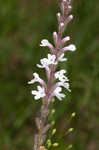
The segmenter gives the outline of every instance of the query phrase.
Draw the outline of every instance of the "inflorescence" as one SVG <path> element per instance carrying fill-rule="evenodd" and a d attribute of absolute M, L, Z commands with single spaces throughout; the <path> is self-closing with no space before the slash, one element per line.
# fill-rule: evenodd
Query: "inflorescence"
<path fill-rule="evenodd" d="M 41 42 L 40 46 L 43 47 L 48 47 L 50 51 L 50 52 L 47 57 L 40 60 L 40 64 L 37 64 L 37 67 L 43 69 L 45 69 L 47 78 L 47 83 L 42 79 L 41 79 L 37 73 L 33 73 L 33 77 L 34 77 L 30 82 L 29 80 L 28 84 L 33 84 L 37 81 L 40 85 L 37 86 L 37 90 L 32 90 L 32 92 L 30 92 L 34 95 L 34 99 L 37 100 L 41 98 L 42 98 L 42 104 L 41 113 L 41 117 L 36 119 L 36 124 L 38 129 L 38 133 L 35 137 L 34 150 L 39 150 L 42 145 L 44 142 L 46 137 L 46 133 L 50 126 L 48 123 L 46 126 L 46 120 L 48 116 L 49 112 L 49 108 L 48 107 L 52 99 L 52 98 L 56 96 L 59 100 L 62 100 L 65 96 L 64 92 L 63 94 L 62 92 L 62 88 L 64 88 L 70 92 L 69 80 L 65 74 L 68 72 L 64 69 L 57 71 L 56 70 L 57 67 L 59 62 L 63 62 L 67 61 L 67 58 L 63 57 L 65 56 L 65 52 L 70 51 L 75 51 L 76 49 L 75 45 L 73 44 L 67 45 L 67 42 L 70 41 L 70 36 L 62 37 L 62 35 L 69 22 L 73 19 L 73 15 L 69 15 L 69 11 L 70 12 L 72 8 L 70 4 L 71 4 L 71 0 L 62 0 L 61 5 L 61 13 L 57 13 L 58 27 L 58 32 L 53 32 L 53 37 L 54 45 L 50 43 L 47 39 L 43 39 Z"/>

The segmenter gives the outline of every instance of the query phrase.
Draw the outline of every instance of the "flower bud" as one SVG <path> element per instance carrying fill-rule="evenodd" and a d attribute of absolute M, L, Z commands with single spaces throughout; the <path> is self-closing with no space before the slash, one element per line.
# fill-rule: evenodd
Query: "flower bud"
<path fill-rule="evenodd" d="M 52 135 L 54 135 L 56 133 L 56 129 L 53 129 L 52 131 Z"/>
<path fill-rule="evenodd" d="M 56 102 L 55 101 L 54 97 L 52 100 L 52 103 Z"/>
<path fill-rule="evenodd" d="M 68 11 L 71 11 L 72 8 L 69 4 L 68 7 Z"/>
<path fill-rule="evenodd" d="M 69 36 L 66 37 L 62 39 L 62 44 L 64 44 L 71 39 L 70 38 Z"/>
<path fill-rule="evenodd" d="M 71 114 L 71 116 L 72 118 L 76 116 L 76 113 L 75 112 Z"/>
<path fill-rule="evenodd" d="M 55 45 L 57 45 L 58 37 L 57 32 L 53 32 L 53 38 Z"/>
<path fill-rule="evenodd" d="M 55 143 L 54 142 L 53 147 L 57 147 L 59 144 L 60 143 Z"/>
<path fill-rule="evenodd" d="M 52 121 L 51 123 L 52 127 L 55 123 L 55 121 Z"/>
<path fill-rule="evenodd" d="M 62 21 L 59 26 L 59 31 L 61 34 L 64 28 L 64 23 Z"/>
<path fill-rule="evenodd" d="M 42 120 L 40 120 L 40 124 L 42 124 Z"/>
<path fill-rule="evenodd" d="M 73 15 L 71 15 L 68 17 L 72 20 L 73 19 Z"/>
<path fill-rule="evenodd" d="M 73 147 L 71 143 L 67 148 L 67 150 L 71 149 Z"/>
<path fill-rule="evenodd" d="M 61 21 L 61 14 L 59 13 L 57 13 L 57 18 L 59 24 Z"/>
<path fill-rule="evenodd" d="M 75 128 L 70 128 L 69 127 L 68 132 L 72 132 L 74 129 Z"/>
<path fill-rule="evenodd" d="M 69 15 L 67 19 L 66 17 L 65 23 L 66 25 L 73 19 L 73 15 Z"/>
<path fill-rule="evenodd" d="M 49 139 L 48 138 L 47 143 L 48 148 L 51 147 L 52 143 L 51 145 L 51 140 Z"/>
<path fill-rule="evenodd" d="M 52 116 L 55 112 L 55 109 L 52 109 L 51 112 Z"/>

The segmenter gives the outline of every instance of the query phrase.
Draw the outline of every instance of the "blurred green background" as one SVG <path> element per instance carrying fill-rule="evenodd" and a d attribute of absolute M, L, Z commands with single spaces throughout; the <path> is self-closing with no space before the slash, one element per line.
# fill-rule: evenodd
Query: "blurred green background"
<path fill-rule="evenodd" d="M 59 10 L 59 1 L 55 0 L 0 0 L 0 150 L 28 150 L 32 149 L 33 145 L 33 140 L 36 128 L 34 119 L 37 115 L 38 117 L 41 104 L 41 100 L 37 101 L 34 100 L 30 90 L 36 87 L 30 86 L 26 83 L 32 78 L 32 73 L 36 72 L 40 73 L 41 77 L 45 79 L 45 75 L 43 70 L 39 70 L 36 66 L 37 63 L 39 63 L 40 59 L 46 56 L 49 50 L 45 48 L 40 48 L 39 45 L 41 40 L 45 38 L 52 42 L 52 32 L 57 30 L 57 25 L 56 14 Z M 54 105 L 56 112 L 53 118 L 56 122 L 57 132 L 57 136 L 52 139 L 54 141 L 58 141 L 61 145 L 56 149 L 61 150 L 66 150 L 66 145 L 72 142 L 73 146 L 72 150 L 99 150 L 99 81 L 99 0 L 74 0 L 72 4 L 73 8 L 72 12 L 75 16 L 73 21 L 69 25 L 63 36 L 70 35 L 71 37 L 71 43 L 75 43 L 77 47 L 77 51 L 73 53 L 67 52 L 68 62 L 61 64 L 58 69 L 63 68 L 68 69 L 68 75 L 70 82 L 72 91 L 71 95 L 67 93 L 67 97 L 61 102 L 57 100 Z M 62 137 L 62 136 L 68 127 L 74 127 L 75 129 L 73 133 L 67 136 Z M 76 117 L 69 123 L 68 121 L 72 112 L 76 112 Z"/>

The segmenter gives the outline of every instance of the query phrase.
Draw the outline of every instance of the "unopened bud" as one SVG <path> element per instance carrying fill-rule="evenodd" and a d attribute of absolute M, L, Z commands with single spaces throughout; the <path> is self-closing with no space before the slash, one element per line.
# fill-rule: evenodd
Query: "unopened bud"
<path fill-rule="evenodd" d="M 70 38 L 69 36 L 66 37 L 62 39 L 62 44 L 64 44 L 71 39 Z"/>
<path fill-rule="evenodd" d="M 64 27 L 64 23 L 62 23 L 64 22 L 60 23 L 60 27 L 63 28 Z"/>
<path fill-rule="evenodd" d="M 42 124 L 42 120 L 40 120 L 40 124 Z"/>
<path fill-rule="evenodd" d="M 73 19 L 73 15 L 69 15 L 69 19 L 72 20 Z"/>
<path fill-rule="evenodd" d="M 53 37 L 55 45 L 57 45 L 57 43 L 58 37 L 57 32 L 53 32 Z"/>
<path fill-rule="evenodd" d="M 61 21 L 61 15 L 62 14 L 58 13 L 57 14 L 58 23 L 62 22 Z"/>
<path fill-rule="evenodd" d="M 62 15 L 59 13 L 57 13 L 57 16 L 60 17 Z"/>
<path fill-rule="evenodd" d="M 53 129 L 52 131 L 52 135 L 54 135 L 56 133 L 56 129 Z"/>
<path fill-rule="evenodd" d="M 62 33 L 64 27 L 64 23 L 62 21 L 59 26 L 59 32 Z"/>
<path fill-rule="evenodd" d="M 55 113 L 55 109 L 52 109 L 51 114 L 53 115 Z"/>
<path fill-rule="evenodd" d="M 52 143 L 51 145 L 51 140 L 49 139 L 48 138 L 47 143 L 48 148 L 51 147 Z"/>
<path fill-rule="evenodd" d="M 76 116 L 76 113 L 75 112 L 71 114 L 71 116 L 72 118 Z"/>
<path fill-rule="evenodd" d="M 52 127 L 55 123 L 55 121 L 52 121 L 51 123 Z"/>
<path fill-rule="evenodd" d="M 69 127 L 68 132 L 72 132 L 74 129 L 75 128 L 70 128 Z"/>
<path fill-rule="evenodd" d="M 56 102 L 55 101 L 54 97 L 52 100 L 52 103 Z"/>
<path fill-rule="evenodd" d="M 69 15 L 65 22 L 66 22 L 66 26 L 73 18 L 73 15 Z"/>
<path fill-rule="evenodd" d="M 70 12 L 72 8 L 69 4 L 68 9 Z"/>
<path fill-rule="evenodd" d="M 57 147 L 59 144 L 60 143 L 55 143 L 54 142 L 53 147 Z"/>
<path fill-rule="evenodd" d="M 73 147 L 71 143 L 67 148 L 67 150 L 71 149 Z"/>

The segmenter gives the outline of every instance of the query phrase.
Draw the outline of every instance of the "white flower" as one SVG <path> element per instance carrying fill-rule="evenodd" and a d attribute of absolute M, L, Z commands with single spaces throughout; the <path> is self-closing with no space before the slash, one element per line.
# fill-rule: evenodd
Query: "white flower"
<path fill-rule="evenodd" d="M 70 44 L 70 45 L 63 48 L 62 51 L 64 52 L 68 50 L 71 51 L 75 51 L 76 50 L 76 46 L 74 44 Z"/>
<path fill-rule="evenodd" d="M 38 67 L 41 68 L 45 68 L 52 64 L 56 65 L 57 63 L 56 61 L 55 63 L 56 56 L 54 55 L 48 54 L 48 59 L 46 58 L 44 58 L 40 60 L 41 64 L 42 65 L 37 64 Z"/>
<path fill-rule="evenodd" d="M 61 99 L 65 97 L 65 94 L 59 92 L 63 91 L 62 90 L 62 88 L 61 87 L 57 87 L 54 91 L 54 96 L 56 96 L 59 100 L 63 100 Z"/>
<path fill-rule="evenodd" d="M 50 44 L 48 40 L 44 39 L 41 41 L 41 42 L 40 46 L 43 47 L 49 46 Z"/>
<path fill-rule="evenodd" d="M 60 55 L 58 59 L 58 61 L 63 62 L 63 61 L 67 61 L 67 58 L 62 58 L 64 57 L 64 53 Z"/>
<path fill-rule="evenodd" d="M 48 65 L 49 67 L 48 60 L 47 58 L 44 58 L 40 60 L 41 64 L 41 65 L 38 64 L 36 65 L 40 68 L 46 68 Z"/>
<path fill-rule="evenodd" d="M 41 82 L 42 80 L 37 73 L 33 73 L 34 79 L 32 79 L 32 80 L 28 82 L 28 84 L 32 84 L 36 82 Z"/>
<path fill-rule="evenodd" d="M 66 72 L 67 71 L 63 69 L 55 73 L 55 78 L 61 80 L 59 81 L 64 82 L 69 81 L 67 77 L 64 75 Z"/>
<path fill-rule="evenodd" d="M 45 39 L 44 38 L 41 42 L 40 46 L 43 47 L 48 47 L 51 51 L 53 54 L 54 49 L 53 45 L 47 40 Z"/>
<path fill-rule="evenodd" d="M 48 54 L 48 60 L 49 64 L 55 64 L 56 66 L 57 62 L 55 62 L 56 56 L 54 55 Z"/>
<path fill-rule="evenodd" d="M 45 89 L 43 87 L 39 86 L 37 86 L 38 91 L 34 90 L 32 90 L 32 94 L 35 95 L 35 97 L 34 95 L 35 100 L 42 98 L 46 95 L 45 93 Z"/>
<path fill-rule="evenodd" d="M 69 89 L 70 86 L 68 82 L 58 82 L 57 85 L 60 86 L 61 86 L 65 88 L 70 92 L 71 92 L 70 87 Z"/>

